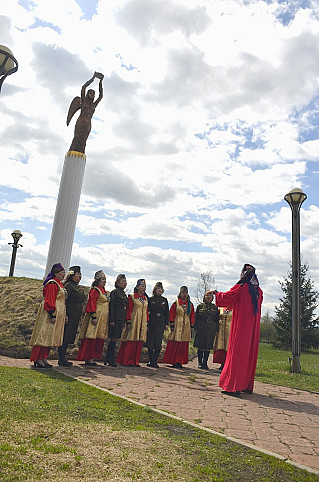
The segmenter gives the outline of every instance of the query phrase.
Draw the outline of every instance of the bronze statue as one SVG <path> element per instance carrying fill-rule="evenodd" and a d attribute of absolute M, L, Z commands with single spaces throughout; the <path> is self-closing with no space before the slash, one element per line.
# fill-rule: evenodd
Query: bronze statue
<path fill-rule="evenodd" d="M 78 96 L 73 99 L 70 105 L 67 118 L 67 124 L 68 126 L 74 114 L 80 109 L 82 109 L 80 115 L 76 121 L 73 140 L 69 149 L 69 151 L 76 151 L 84 154 L 86 145 L 86 142 L 91 130 L 91 120 L 96 107 L 103 97 L 102 81 L 104 77 L 102 73 L 95 72 L 92 78 L 83 85 L 81 91 L 81 98 Z M 93 82 L 95 78 L 99 78 L 99 96 L 94 103 L 95 92 L 93 89 L 89 89 L 86 94 L 86 88 Z"/>

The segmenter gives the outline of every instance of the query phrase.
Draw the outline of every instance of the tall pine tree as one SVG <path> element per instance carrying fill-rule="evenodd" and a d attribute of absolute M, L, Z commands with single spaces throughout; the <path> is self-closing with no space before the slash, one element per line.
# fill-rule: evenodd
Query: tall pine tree
<path fill-rule="evenodd" d="M 319 292 L 315 290 L 313 281 L 307 275 L 309 267 L 308 263 L 302 263 L 300 269 L 300 307 L 301 329 L 301 349 L 317 348 L 319 345 L 319 334 L 318 325 L 319 319 L 315 314 L 318 304 L 318 300 Z M 290 263 L 290 269 L 288 273 L 288 277 L 279 283 L 283 292 L 283 296 L 279 298 L 280 305 L 274 309 L 276 314 L 273 321 L 277 331 L 277 340 L 276 344 L 282 347 L 290 348 L 292 340 L 292 269 Z"/>

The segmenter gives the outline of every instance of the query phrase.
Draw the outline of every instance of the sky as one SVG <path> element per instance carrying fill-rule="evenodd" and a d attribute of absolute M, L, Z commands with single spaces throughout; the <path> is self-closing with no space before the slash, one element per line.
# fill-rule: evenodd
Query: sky
<path fill-rule="evenodd" d="M 156 281 L 162 281 L 169 301 L 173 303 L 181 285 L 187 285 L 192 298 L 201 274 L 210 271 L 220 292 L 227 290 L 237 282 L 243 263 L 254 264 L 264 295 L 263 314 L 272 313 L 282 293 L 279 283 L 287 274 L 291 257 L 291 211 L 283 196 L 294 187 L 301 188 L 308 196 L 301 209 L 301 251 L 303 261 L 309 263 L 309 275 L 319 290 L 318 246 L 319 242 L 318 176 L 319 142 L 319 2 L 296 0 L 61 0 L 0 0 L 0 43 L 10 48 L 19 62 L 19 70 L 5 80 L 0 96 L 0 276 L 8 275 L 11 256 L 11 231 L 19 228 L 23 234 L 17 255 L 15 275 L 43 279 L 64 158 L 72 140 L 76 115 L 67 128 L 66 119 L 70 103 L 95 71 L 102 72 L 104 95 L 94 114 L 91 133 L 86 146 L 87 159 L 72 254 L 71 263 L 82 266 L 83 284 L 90 285 L 96 270 L 104 269 L 107 277 L 107 289 L 112 289 L 117 273 L 126 273 L 130 291 L 138 278 L 145 278 L 149 295 Z M 98 92 L 98 80 L 91 85 Z"/>

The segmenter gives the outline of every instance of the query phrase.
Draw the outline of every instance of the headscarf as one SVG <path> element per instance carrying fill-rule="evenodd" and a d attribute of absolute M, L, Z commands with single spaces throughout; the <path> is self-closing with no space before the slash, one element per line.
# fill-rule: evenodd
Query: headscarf
<path fill-rule="evenodd" d="M 116 279 L 116 280 L 114 284 L 115 288 L 118 288 L 118 282 L 122 279 L 126 279 L 126 278 L 125 274 L 119 274 Z"/>
<path fill-rule="evenodd" d="M 191 311 L 191 303 L 189 295 L 187 295 L 187 309 L 186 311 L 187 315 L 190 315 Z M 178 298 L 179 299 L 182 292 L 186 291 L 188 294 L 188 290 L 187 286 L 182 286 L 179 291 Z"/>
<path fill-rule="evenodd" d="M 53 265 L 50 272 L 47 276 L 43 282 L 44 287 L 47 283 L 49 281 L 54 278 L 56 274 L 64 270 L 66 270 L 65 269 L 61 263 L 58 263 Z"/>
<path fill-rule="evenodd" d="M 156 293 L 156 289 L 158 288 L 161 288 L 163 291 L 164 293 L 164 290 L 162 282 L 157 282 L 154 287 L 152 293 L 154 297 Z"/>
<path fill-rule="evenodd" d="M 73 266 L 71 267 L 70 267 L 67 275 L 66 282 L 67 282 L 71 281 L 74 274 L 79 273 L 81 274 L 81 267 L 79 266 Z"/>
<path fill-rule="evenodd" d="M 259 287 L 259 282 L 257 276 L 255 272 L 255 268 L 250 264 L 246 263 L 243 267 L 240 276 L 241 279 L 245 277 L 248 285 L 250 295 L 254 310 L 254 314 L 256 314 L 258 310 Z M 248 275 L 248 270 L 251 271 Z"/>
<path fill-rule="evenodd" d="M 137 281 L 136 285 L 134 289 L 134 293 L 136 293 L 138 291 L 138 287 L 142 285 L 143 284 L 147 285 L 146 284 L 145 279 L 141 279 L 137 280 Z"/>

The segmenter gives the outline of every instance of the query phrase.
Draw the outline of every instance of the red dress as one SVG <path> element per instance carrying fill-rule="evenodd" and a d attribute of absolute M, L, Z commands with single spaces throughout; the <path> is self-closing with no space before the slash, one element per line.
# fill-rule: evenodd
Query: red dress
<path fill-rule="evenodd" d="M 174 365 L 175 364 L 187 364 L 188 362 L 189 341 L 191 340 L 191 325 L 194 325 L 195 317 L 194 307 L 191 302 L 191 310 L 189 315 L 187 315 L 187 301 L 182 301 L 180 298 L 172 304 L 169 314 L 169 322 L 174 324 L 174 328 L 170 335 L 162 362 Z"/>
<path fill-rule="evenodd" d="M 89 338 L 81 340 L 81 342 L 77 358 L 78 361 L 87 361 L 93 359 L 100 359 L 102 355 L 104 344 L 104 339 L 96 338 L 93 339 Z M 89 293 L 89 297 L 85 311 L 87 313 L 95 313 L 97 309 L 97 302 L 99 295 L 99 291 L 95 289 L 91 289 Z M 99 287 L 99 290 L 103 293 L 101 294 L 106 294 L 106 290 L 102 287 Z"/>
<path fill-rule="evenodd" d="M 139 295 L 137 292 L 132 295 L 128 296 L 128 304 L 126 312 L 126 320 L 131 320 L 131 326 L 130 330 L 124 327 L 121 338 L 121 343 L 116 362 L 124 366 L 139 366 L 140 358 L 143 345 L 146 341 L 147 327 L 147 323 L 149 319 L 148 308 L 148 301 L 146 295 Z"/>
<path fill-rule="evenodd" d="M 245 389 L 253 390 L 254 380 L 258 354 L 260 327 L 261 306 L 263 298 L 262 290 L 259 287 L 258 309 L 255 315 L 248 285 L 246 282 L 243 286 L 236 284 L 228 291 L 224 293 L 217 292 L 215 298 L 215 304 L 219 307 L 233 307 L 233 313 L 231 325 L 228 349 L 224 367 L 220 377 L 219 386 L 228 392 L 247 390 Z"/>
<path fill-rule="evenodd" d="M 48 312 L 52 310 L 55 311 L 56 306 L 55 305 L 58 289 L 57 282 L 62 289 L 64 284 L 55 278 L 56 283 L 48 283 L 43 287 L 44 304 L 43 308 Z M 30 356 L 30 361 L 33 361 L 47 359 L 50 351 L 51 347 L 47 347 L 36 345 L 34 345 Z"/>

